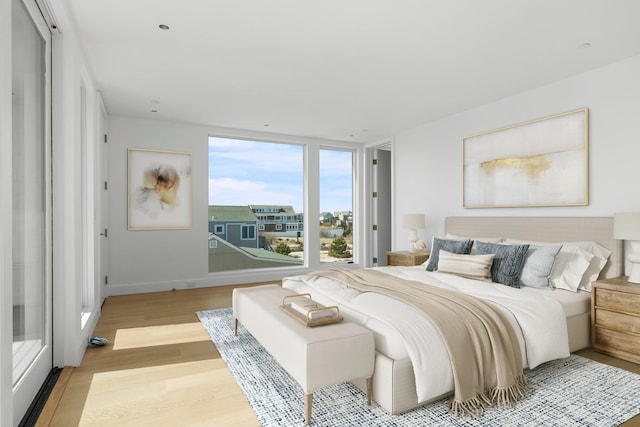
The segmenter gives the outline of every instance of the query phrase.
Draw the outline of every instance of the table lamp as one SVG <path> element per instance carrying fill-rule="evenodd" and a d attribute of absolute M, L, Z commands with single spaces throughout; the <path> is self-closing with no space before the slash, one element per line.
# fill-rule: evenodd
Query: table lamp
<path fill-rule="evenodd" d="M 410 230 L 409 239 L 410 243 L 410 247 L 409 252 L 416 252 L 416 245 L 415 245 L 418 240 L 418 235 L 417 230 L 425 227 L 425 214 L 405 214 L 403 217 L 403 228 Z"/>
<path fill-rule="evenodd" d="M 613 233 L 615 239 L 630 241 L 631 249 L 627 257 L 627 258 L 631 264 L 631 271 L 629 275 L 628 281 L 634 283 L 640 283 L 640 213 L 614 213 L 614 229 Z"/>

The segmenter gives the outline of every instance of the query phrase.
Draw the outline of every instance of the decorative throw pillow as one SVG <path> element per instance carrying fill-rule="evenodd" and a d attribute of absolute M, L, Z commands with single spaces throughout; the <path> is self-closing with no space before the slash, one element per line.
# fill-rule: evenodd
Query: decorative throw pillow
<path fill-rule="evenodd" d="M 477 255 L 455 254 L 441 249 L 439 252 L 438 272 L 453 274 L 472 279 L 487 281 L 491 281 L 491 268 L 495 254 Z"/>
<path fill-rule="evenodd" d="M 467 239 L 474 240 L 474 242 L 471 249 L 470 254 L 476 254 L 477 252 L 476 246 L 478 241 L 490 243 L 501 243 L 504 239 L 500 237 L 465 237 L 457 235 L 450 233 L 446 233 L 445 236 L 446 239 L 465 240 Z"/>
<path fill-rule="evenodd" d="M 442 249 L 449 252 L 457 254 L 469 254 L 470 251 L 473 244 L 473 240 L 455 240 L 443 239 L 434 237 L 432 243 L 430 257 L 426 269 L 428 271 L 435 271 L 438 269 L 439 251 Z"/>
<path fill-rule="evenodd" d="M 531 245 L 527 251 L 524 262 L 523 268 L 520 277 L 520 285 L 543 288 L 549 287 L 551 274 L 556 258 L 562 247 L 561 245 L 549 246 L 535 246 Z"/>
<path fill-rule="evenodd" d="M 522 271 L 526 254 L 529 247 L 529 244 L 519 245 L 506 245 L 478 242 L 477 245 L 477 254 L 495 254 L 494 261 L 491 269 L 492 281 L 504 284 L 511 287 L 520 288 L 519 277 Z"/>

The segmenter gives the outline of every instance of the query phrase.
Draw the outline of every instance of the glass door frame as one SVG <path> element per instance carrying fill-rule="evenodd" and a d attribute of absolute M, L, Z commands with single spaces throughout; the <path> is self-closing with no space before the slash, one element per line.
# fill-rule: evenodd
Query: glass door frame
<path fill-rule="evenodd" d="M 53 258 L 52 249 L 52 189 L 51 168 L 52 162 L 51 137 L 52 133 L 51 110 L 51 83 L 52 57 L 51 53 L 52 41 L 52 35 L 48 24 L 42 14 L 36 0 L 13 0 L 12 7 L 24 7 L 44 44 L 44 68 L 45 78 L 43 104 L 43 131 L 44 141 L 42 154 L 43 158 L 43 167 L 44 225 L 45 238 L 43 239 L 44 265 L 43 271 L 44 281 L 42 308 L 44 309 L 42 339 L 41 346 L 30 355 L 31 361 L 19 378 L 13 382 L 13 424 L 17 425 L 23 417 L 34 398 L 53 367 L 52 334 L 52 262 Z M 13 218 L 12 223 L 17 219 Z"/>

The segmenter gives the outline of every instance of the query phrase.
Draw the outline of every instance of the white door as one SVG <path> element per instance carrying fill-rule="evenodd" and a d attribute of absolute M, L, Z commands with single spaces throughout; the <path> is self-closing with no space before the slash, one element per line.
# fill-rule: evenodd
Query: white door
<path fill-rule="evenodd" d="M 19 423 L 52 368 L 52 300 L 51 159 L 50 86 L 51 54 L 51 34 L 34 0 L 12 0 L 12 199 L 12 240 L 13 358 L 13 425 Z"/>
<path fill-rule="evenodd" d="M 385 148 L 381 148 L 373 149 L 372 154 L 374 161 L 372 164 L 372 182 L 373 192 L 376 196 L 372 198 L 373 230 L 373 256 L 377 261 L 377 266 L 386 266 L 386 253 L 391 250 L 391 206 L 392 202 L 391 185 L 391 151 Z"/>

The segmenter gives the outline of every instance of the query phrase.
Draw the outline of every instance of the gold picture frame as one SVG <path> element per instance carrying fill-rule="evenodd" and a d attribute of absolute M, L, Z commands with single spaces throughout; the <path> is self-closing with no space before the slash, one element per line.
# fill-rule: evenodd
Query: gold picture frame
<path fill-rule="evenodd" d="M 582 108 L 477 134 L 463 138 L 463 208 L 492 208 L 558 206 L 588 206 L 588 108 Z"/>
<path fill-rule="evenodd" d="M 188 152 L 171 151 L 136 148 L 128 148 L 128 230 L 185 230 L 192 229 L 192 179 L 191 175 L 192 161 L 192 154 Z"/>

